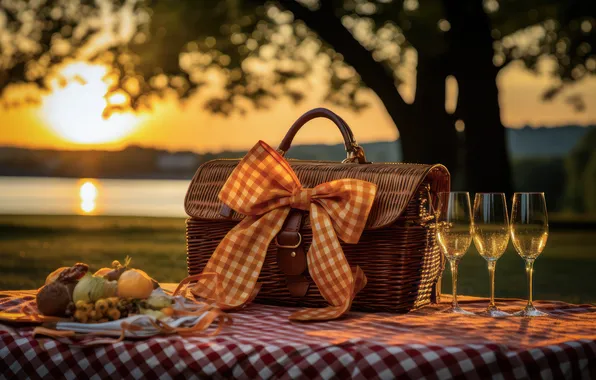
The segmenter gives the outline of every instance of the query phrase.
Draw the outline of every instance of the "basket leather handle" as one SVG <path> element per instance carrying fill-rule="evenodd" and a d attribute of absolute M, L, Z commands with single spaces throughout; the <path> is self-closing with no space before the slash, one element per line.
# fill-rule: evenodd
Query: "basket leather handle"
<path fill-rule="evenodd" d="M 347 157 L 343 162 L 350 162 L 367 163 L 363 148 L 358 145 L 350 128 L 342 118 L 330 110 L 325 108 L 315 108 L 305 113 L 296 120 L 287 133 L 279 145 L 277 151 L 283 155 L 288 151 L 295 136 L 302 126 L 312 119 L 321 117 L 326 118 L 334 122 L 339 129 L 343 137 L 346 151 Z"/>

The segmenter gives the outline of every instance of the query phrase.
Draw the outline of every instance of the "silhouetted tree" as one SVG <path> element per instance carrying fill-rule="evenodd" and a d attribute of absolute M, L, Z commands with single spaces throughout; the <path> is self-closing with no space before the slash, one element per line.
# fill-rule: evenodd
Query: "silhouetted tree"
<path fill-rule="evenodd" d="M 303 79 L 322 71 L 329 90 L 325 100 L 360 110 L 364 105 L 357 94 L 366 86 L 376 93 L 399 130 L 405 161 L 441 162 L 456 171 L 458 138 L 453 124 L 457 119 L 464 122 L 465 166 L 469 174 L 467 188 L 472 191 L 490 190 L 510 191 L 510 177 L 504 130 L 501 120 L 496 79 L 498 71 L 514 60 L 522 60 L 530 70 L 537 70 L 540 56 L 552 56 L 556 61 L 552 75 L 560 78 L 560 84 L 547 92 L 544 97 L 549 100 L 560 93 L 564 86 L 596 71 L 596 62 L 592 48 L 594 44 L 595 6 L 592 0 L 555 1 L 471 0 L 419 2 L 415 0 L 288 0 L 268 1 L 246 0 L 204 1 L 97 1 L 23 1 L 7 1 L 0 18 L 3 70 L 0 75 L 0 88 L 19 82 L 33 83 L 42 88 L 47 87 L 47 76 L 67 60 L 79 58 L 103 63 L 112 68 L 109 78 L 112 92 L 126 92 L 133 108 L 149 106 L 151 97 L 173 90 L 182 99 L 216 83 L 221 91 L 209 91 L 205 105 L 208 110 L 225 114 L 246 111 L 247 107 L 263 107 L 282 96 L 288 96 L 298 103 L 309 91 Z M 445 111 L 445 79 L 451 75 L 458 81 L 458 108 L 452 113 Z M 397 89 L 405 76 L 416 70 L 416 92 L 410 105 Z M 583 107 L 582 100 L 572 96 L 568 101 L 578 109 Z M 106 111 L 118 110 L 123 105 L 115 105 Z"/>

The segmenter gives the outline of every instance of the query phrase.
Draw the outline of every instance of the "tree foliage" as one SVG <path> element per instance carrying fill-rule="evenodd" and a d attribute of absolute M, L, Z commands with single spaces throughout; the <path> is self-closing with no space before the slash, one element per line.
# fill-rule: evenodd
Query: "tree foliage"
<path fill-rule="evenodd" d="M 2 0 L 0 15 L 0 40 L 1 54 L 0 87 L 4 91 L 13 84 L 28 83 L 42 89 L 48 89 L 48 78 L 57 77 L 63 65 L 76 59 L 107 65 L 111 69 L 108 78 L 112 92 L 126 92 L 133 108 L 149 106 L 152 95 L 162 96 L 169 91 L 175 91 L 179 97 L 186 98 L 204 88 L 213 88 L 204 104 L 208 110 L 225 114 L 236 111 L 244 112 L 250 107 L 263 107 L 283 95 L 299 102 L 309 90 L 305 80 L 315 71 L 323 73 L 328 89 L 326 99 L 339 105 L 360 108 L 364 106 L 357 93 L 365 86 L 359 75 L 332 46 L 325 42 L 290 12 L 315 13 L 325 7 L 330 8 L 341 23 L 384 69 L 396 86 L 415 69 L 416 56 L 439 56 L 449 50 L 451 44 L 450 25 L 443 1 L 432 1 L 419 4 L 417 0 L 376 0 L 283 1 L 229 0 L 222 1 L 42 0 Z M 556 61 L 550 74 L 559 78 L 561 83 L 544 94 L 549 100 L 568 84 L 596 72 L 596 59 L 594 53 L 595 2 L 587 0 L 564 1 L 542 0 L 521 1 L 509 0 L 484 0 L 484 9 L 491 18 L 495 67 L 502 68 L 514 59 L 522 60 L 530 70 L 538 70 L 540 57 L 549 56 Z M 32 101 L 32 97 L 19 98 L 4 96 L 4 105 L 15 105 L 22 101 Z M 582 100 L 572 97 L 568 100 L 579 110 L 583 105 Z"/>

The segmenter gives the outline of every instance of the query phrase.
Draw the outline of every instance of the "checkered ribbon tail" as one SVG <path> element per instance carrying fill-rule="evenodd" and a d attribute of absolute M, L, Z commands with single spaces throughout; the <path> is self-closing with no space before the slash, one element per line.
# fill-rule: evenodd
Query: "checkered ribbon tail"
<path fill-rule="evenodd" d="M 307 255 L 307 262 L 310 274 L 324 298 L 330 303 L 329 307 L 299 310 L 290 316 L 290 320 L 328 320 L 337 318 L 349 310 L 354 297 L 366 284 L 366 277 L 360 267 L 350 268 L 339 242 L 338 238 L 347 243 L 357 243 L 363 231 L 376 194 L 376 184 L 354 179 L 342 179 L 324 183 L 310 189 L 304 188 L 286 160 L 265 142 L 259 141 L 240 162 L 227 180 L 219 194 L 220 200 L 246 217 L 227 234 L 217 247 L 192 290 L 195 295 L 215 301 L 221 309 L 231 309 L 240 307 L 254 299 L 259 288 L 257 281 L 270 243 L 279 232 L 291 208 L 309 211 L 313 237 L 312 243 Z"/>

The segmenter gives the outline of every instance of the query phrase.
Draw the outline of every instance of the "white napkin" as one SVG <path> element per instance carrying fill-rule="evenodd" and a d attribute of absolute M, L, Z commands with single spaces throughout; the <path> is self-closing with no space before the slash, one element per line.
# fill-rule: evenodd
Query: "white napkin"
<path fill-rule="evenodd" d="M 122 319 L 101 323 L 58 322 L 56 325 L 56 330 L 68 330 L 80 333 L 85 333 L 102 332 L 102 335 L 120 336 L 122 332 L 122 323 L 125 322 L 132 325 L 141 327 L 141 329 L 134 331 L 126 330 L 125 337 L 146 337 L 160 334 L 160 331 L 152 325 L 151 321 L 155 322 L 157 318 L 147 315 L 134 315 Z M 169 317 L 160 319 L 164 322 L 173 327 L 189 327 L 195 325 L 204 317 L 205 313 L 199 316 L 184 316 L 175 318 Z M 177 301 L 172 306 L 173 309 L 195 310 L 204 306 L 204 304 L 191 303 L 181 296 L 173 297 L 168 296 L 160 287 L 153 291 L 152 295 L 165 295 Z"/>

